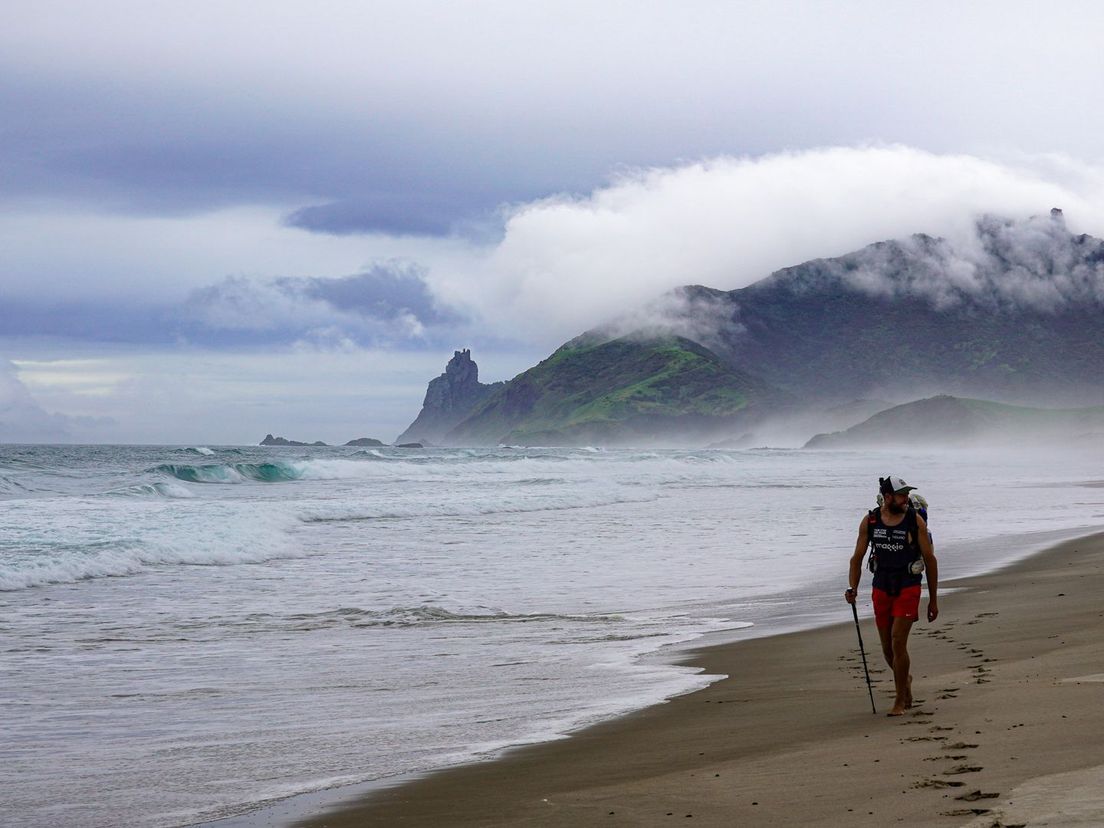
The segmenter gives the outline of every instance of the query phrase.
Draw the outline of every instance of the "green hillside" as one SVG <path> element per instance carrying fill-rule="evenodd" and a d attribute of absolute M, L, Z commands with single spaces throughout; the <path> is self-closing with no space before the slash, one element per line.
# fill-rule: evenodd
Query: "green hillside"
<path fill-rule="evenodd" d="M 513 443 L 518 444 L 574 444 L 643 441 L 683 431 L 688 435 L 707 434 L 749 415 L 759 401 L 771 396 L 770 390 L 760 381 L 729 366 L 709 350 L 689 340 L 674 336 L 642 342 L 627 337 L 598 344 L 571 342 L 494 393 L 446 436 L 451 444 Z"/>
<path fill-rule="evenodd" d="M 1050 409 L 1011 405 L 983 400 L 941 395 L 900 405 L 878 413 L 863 422 L 844 431 L 817 435 L 806 444 L 806 448 L 856 448 L 895 445 L 919 445 L 957 447 L 974 445 L 1015 444 L 1020 447 L 1028 447 L 1034 442 L 1046 444 L 1098 438 L 1104 431 L 1104 406 L 1067 409 Z"/>

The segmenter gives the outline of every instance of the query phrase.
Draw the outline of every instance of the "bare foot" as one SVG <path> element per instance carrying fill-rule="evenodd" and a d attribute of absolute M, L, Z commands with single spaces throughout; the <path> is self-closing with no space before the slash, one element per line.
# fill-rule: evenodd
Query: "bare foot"
<path fill-rule="evenodd" d="M 888 717 L 897 717 L 905 715 L 906 707 L 903 701 L 897 700 L 890 712 L 886 713 Z"/>

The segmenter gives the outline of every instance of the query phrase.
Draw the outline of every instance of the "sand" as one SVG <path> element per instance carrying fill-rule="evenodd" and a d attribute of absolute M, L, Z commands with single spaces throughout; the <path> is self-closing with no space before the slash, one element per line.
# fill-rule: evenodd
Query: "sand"
<path fill-rule="evenodd" d="M 868 580 L 863 585 L 864 638 L 873 672 L 878 715 L 871 713 L 852 621 L 816 630 L 715 646 L 695 652 L 687 661 L 730 677 L 708 688 L 554 742 L 515 750 L 498 759 L 439 772 L 300 822 L 301 826 L 638 826 L 685 824 L 716 826 L 773 825 L 873 826 L 902 825 L 1104 825 L 1104 538 L 1103 534 L 1065 543 L 1003 571 L 945 584 L 962 590 L 941 596 L 941 617 L 933 624 L 917 623 L 911 640 L 916 708 L 903 718 L 887 718 L 893 681 L 881 658 L 868 604 Z M 840 559 L 841 617 L 850 618 L 842 598 L 847 560 Z"/>

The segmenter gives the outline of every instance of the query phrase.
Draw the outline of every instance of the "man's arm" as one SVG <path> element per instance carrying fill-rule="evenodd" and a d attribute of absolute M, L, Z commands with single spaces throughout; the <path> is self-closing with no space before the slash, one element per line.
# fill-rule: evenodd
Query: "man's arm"
<path fill-rule="evenodd" d="M 925 567 L 926 576 L 929 598 L 927 617 L 930 622 L 934 621 L 939 614 L 937 597 L 938 583 L 938 564 L 927 528 L 926 523 L 923 518 L 917 515 L 918 542 Z"/>
<path fill-rule="evenodd" d="M 854 603 L 856 593 L 861 577 L 862 563 L 868 544 L 868 522 L 865 514 L 860 524 L 855 550 L 850 560 L 848 581 L 849 588 L 845 595 L 845 600 L 849 603 Z"/>

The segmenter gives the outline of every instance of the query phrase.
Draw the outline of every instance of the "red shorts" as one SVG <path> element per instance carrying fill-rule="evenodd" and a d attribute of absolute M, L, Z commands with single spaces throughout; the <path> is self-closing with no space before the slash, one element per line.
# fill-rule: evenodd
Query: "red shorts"
<path fill-rule="evenodd" d="M 900 617 L 918 621 L 921 590 L 920 584 L 903 588 L 898 596 L 890 596 L 887 592 L 875 587 L 872 592 L 872 599 L 877 627 L 891 626 L 893 618 Z"/>

